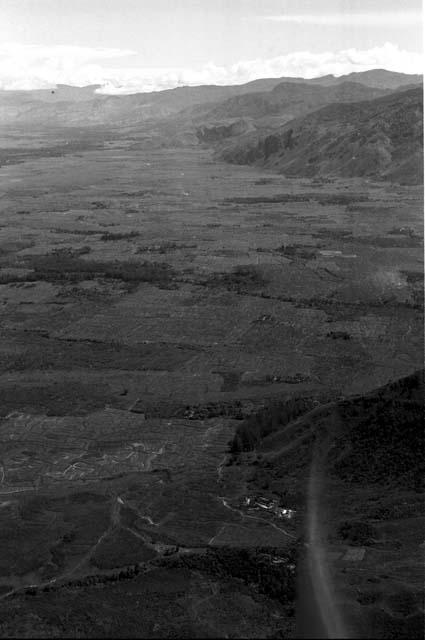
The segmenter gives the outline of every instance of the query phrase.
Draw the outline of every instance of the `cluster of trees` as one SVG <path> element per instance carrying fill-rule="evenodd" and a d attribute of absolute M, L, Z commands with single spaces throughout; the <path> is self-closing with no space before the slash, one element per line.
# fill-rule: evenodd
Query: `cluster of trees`
<path fill-rule="evenodd" d="M 317 402 L 314 398 L 306 397 L 302 397 L 280 402 L 275 402 L 248 417 L 236 430 L 234 437 L 230 444 L 230 451 L 233 455 L 243 451 L 250 451 L 254 449 L 262 439 L 274 432 L 278 431 L 290 422 L 296 419 L 314 408 Z"/>
<path fill-rule="evenodd" d="M 39 586 L 35 586 L 29 587 L 24 591 L 25 595 L 35 596 L 41 591 L 46 592 L 59 589 L 60 588 L 78 588 L 126 580 L 132 579 L 143 572 L 143 567 L 138 564 L 134 564 L 111 573 L 105 574 L 95 574 L 66 582 L 67 583 L 51 584 L 43 584 Z"/>
<path fill-rule="evenodd" d="M 101 235 L 100 240 L 105 241 L 113 241 L 125 239 L 131 239 L 139 236 L 141 234 L 137 231 L 125 232 L 109 232 L 109 231 Z"/>
<path fill-rule="evenodd" d="M 241 265 L 236 267 L 235 267 L 231 273 L 214 274 L 206 282 L 207 286 L 214 287 L 225 287 L 227 290 L 239 293 L 265 286 L 266 282 L 263 275 L 255 265 Z"/>
<path fill-rule="evenodd" d="M 100 278 L 120 280 L 127 283 L 136 284 L 143 282 L 148 282 L 162 286 L 168 286 L 173 282 L 175 274 L 171 266 L 165 263 L 129 261 L 100 261 L 81 259 L 80 255 L 88 252 L 85 247 L 76 252 L 70 250 L 58 251 L 42 256 L 30 256 L 28 267 L 34 269 L 32 273 L 22 275 L 6 274 L 0 277 L 0 284 L 6 284 L 16 282 L 27 282 L 43 280 L 49 282 L 78 282 Z"/>

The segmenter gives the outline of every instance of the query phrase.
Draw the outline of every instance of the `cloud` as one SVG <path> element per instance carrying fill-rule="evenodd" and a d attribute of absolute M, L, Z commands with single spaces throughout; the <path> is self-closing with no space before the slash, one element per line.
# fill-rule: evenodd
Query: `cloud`
<path fill-rule="evenodd" d="M 408 73 L 422 73 L 423 59 L 421 54 L 402 50 L 396 45 L 388 43 L 382 46 L 364 50 L 352 48 L 336 52 L 313 53 L 306 50 L 266 59 L 261 58 L 241 61 L 225 66 L 220 66 L 210 63 L 198 69 L 186 68 L 151 68 L 134 65 L 136 52 L 129 50 L 67 46 L 48 47 L 11 44 L 0 46 L 0 89 L 30 89 L 51 88 L 59 84 L 82 86 L 99 83 L 98 93 L 109 94 L 127 94 L 154 91 L 186 85 L 213 84 L 240 84 L 264 77 L 299 76 L 309 78 L 330 74 L 338 76 L 351 72 L 379 68 Z M 122 65 L 126 58 L 130 60 L 130 64 Z"/>
<path fill-rule="evenodd" d="M 0 44 L 0 89 L 39 89 L 55 87 L 57 83 L 79 85 L 96 84 L 103 73 L 103 62 L 136 55 L 136 51 L 111 48 L 99 48 L 61 45 L 55 46 L 25 45 L 13 43 Z"/>
<path fill-rule="evenodd" d="M 404 28 L 407 26 L 421 26 L 422 16 L 421 11 L 415 10 L 407 10 L 405 11 L 390 11 L 376 12 L 354 13 L 344 12 L 332 14 L 301 14 L 295 15 L 287 14 L 267 16 L 262 16 L 257 19 L 261 20 L 304 25 L 308 24 L 312 25 L 327 26 L 352 26 L 395 27 Z"/>

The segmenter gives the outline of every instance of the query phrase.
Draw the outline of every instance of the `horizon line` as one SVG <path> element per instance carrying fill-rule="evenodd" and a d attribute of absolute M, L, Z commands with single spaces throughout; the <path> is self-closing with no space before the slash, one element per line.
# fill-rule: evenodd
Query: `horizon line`
<path fill-rule="evenodd" d="M 299 80 L 307 82 L 324 78 L 334 78 L 334 79 L 356 75 L 360 75 L 377 71 L 406 76 L 418 76 L 422 78 L 424 74 L 395 71 L 381 67 L 377 67 L 361 71 L 353 71 L 348 73 L 336 74 L 326 74 L 315 76 L 308 78 L 301 76 L 291 76 L 287 75 L 281 76 L 264 76 L 245 82 L 238 82 L 222 84 L 216 83 L 192 84 L 179 84 L 174 87 L 149 91 L 137 91 L 118 94 L 103 92 L 97 92 L 97 90 L 107 86 L 105 83 L 77 84 L 63 83 L 59 82 L 43 88 L 33 89 L 16 89 L 0 88 L 0 93 L 8 93 L 12 92 L 19 93 L 53 91 L 60 87 L 64 87 L 74 89 L 86 89 L 93 88 L 96 95 L 115 95 L 115 97 L 126 95 L 131 95 L 157 93 L 161 93 L 167 91 L 173 91 L 177 89 L 185 89 L 207 87 L 224 87 L 249 85 L 264 80 Z M 118 90 L 121 87 L 113 87 Z"/>

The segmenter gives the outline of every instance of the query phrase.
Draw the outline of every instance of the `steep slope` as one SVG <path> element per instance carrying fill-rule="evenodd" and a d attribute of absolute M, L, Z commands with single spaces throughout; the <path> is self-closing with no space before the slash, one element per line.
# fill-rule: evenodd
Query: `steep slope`
<path fill-rule="evenodd" d="M 220 156 L 228 162 L 243 164 L 256 164 L 279 171 L 288 176 L 325 176 L 334 175 L 349 177 L 360 176 L 399 181 L 406 183 L 420 183 L 423 179 L 422 161 L 423 147 L 423 101 L 422 90 L 418 88 L 367 101 L 346 104 L 340 103 L 327 106 L 304 117 L 295 119 L 270 135 L 246 141 L 242 138 L 222 151 Z"/>
<path fill-rule="evenodd" d="M 389 384 L 364 396 L 357 396 L 311 411 L 299 419 L 296 429 L 301 446 L 295 447 L 291 462 L 298 468 L 310 463 L 312 451 L 316 443 L 329 439 L 326 462 L 328 472 L 353 483 L 369 483 L 390 484 L 414 488 L 420 486 L 425 468 L 423 455 L 424 433 L 422 428 L 424 383 L 423 372 L 417 372 L 407 377 Z M 293 447 L 293 437 L 294 423 L 264 442 L 263 447 L 274 462 L 286 460 L 284 448 L 290 443 Z"/>
<path fill-rule="evenodd" d="M 197 126 L 196 133 L 199 142 L 209 144 L 219 143 L 230 137 L 249 135 L 244 140 L 255 139 L 255 132 L 266 136 L 294 118 L 308 113 L 333 102 L 349 102 L 374 98 L 388 95 L 392 90 L 370 88 L 358 83 L 345 82 L 332 87 L 313 86 L 307 83 L 300 83 L 281 82 L 272 91 L 241 94 L 219 103 L 201 105 L 181 113 L 182 118 L 187 117 L 187 123 Z"/>
<path fill-rule="evenodd" d="M 356 483 L 376 483 L 386 485 L 390 484 L 414 488 L 420 486 L 425 468 L 423 453 L 425 441 L 422 425 L 424 405 L 424 371 L 419 371 L 369 393 L 315 407 L 315 401 L 310 398 L 301 398 L 266 409 L 248 419 L 237 429 L 231 448 L 232 454 L 255 449 L 261 452 L 264 468 L 274 469 L 283 464 L 287 473 L 305 471 L 311 464 L 315 447 L 322 447 L 326 441 L 326 471 L 341 479 Z"/>

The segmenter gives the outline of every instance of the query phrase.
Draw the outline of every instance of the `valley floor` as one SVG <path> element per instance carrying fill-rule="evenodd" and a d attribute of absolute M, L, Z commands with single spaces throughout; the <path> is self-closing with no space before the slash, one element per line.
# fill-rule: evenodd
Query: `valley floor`
<path fill-rule="evenodd" d="M 293 633 L 293 594 L 280 598 L 241 561 L 241 549 L 255 553 L 254 566 L 264 566 L 290 589 L 295 580 L 292 557 L 304 524 L 296 508 L 294 518 L 285 518 L 258 505 L 249 512 L 243 501 L 251 492 L 245 464 L 229 466 L 229 445 L 238 423 L 272 400 L 308 396 L 320 403 L 366 392 L 422 367 L 422 189 L 359 180 L 301 180 L 213 162 L 210 152 L 196 148 L 141 150 L 130 135 L 98 149 L 69 151 L 55 157 L 29 155 L 18 163 L 0 166 L 0 538 L 1 633 L 5 636 L 87 635 L 117 637 L 116 619 L 108 611 L 128 610 L 123 636 L 162 637 L 166 635 L 267 637 Z M 134 612 L 143 600 L 143 620 Z"/>

